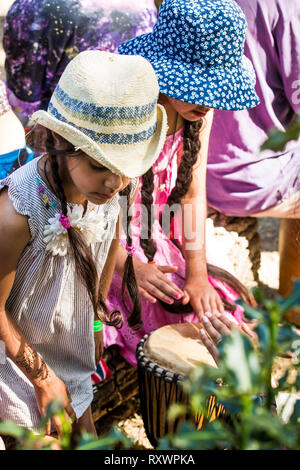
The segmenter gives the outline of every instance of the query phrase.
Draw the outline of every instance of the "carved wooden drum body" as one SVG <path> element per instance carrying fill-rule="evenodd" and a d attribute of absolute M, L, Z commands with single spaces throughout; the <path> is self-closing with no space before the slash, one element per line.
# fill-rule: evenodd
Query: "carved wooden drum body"
<path fill-rule="evenodd" d="M 142 415 L 147 436 L 151 444 L 156 447 L 159 439 L 176 431 L 181 423 L 192 418 L 189 416 L 182 416 L 171 421 L 167 418 L 167 413 L 171 405 L 177 403 L 185 405 L 188 401 L 182 387 L 182 380 L 196 367 L 201 364 L 206 364 L 212 367 L 217 367 L 213 358 L 202 343 L 199 334 L 201 324 L 181 323 L 162 327 L 144 336 L 138 345 L 137 352 L 139 387 Z M 209 422 L 224 413 L 224 407 L 215 403 L 215 399 L 212 396 L 207 404 L 207 418 Z M 203 426 L 205 419 L 200 414 L 193 419 L 199 429 Z"/>

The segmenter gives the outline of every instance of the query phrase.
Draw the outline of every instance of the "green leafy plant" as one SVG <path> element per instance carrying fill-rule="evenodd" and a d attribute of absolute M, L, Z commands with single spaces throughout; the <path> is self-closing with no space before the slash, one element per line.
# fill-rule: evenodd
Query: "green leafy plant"
<path fill-rule="evenodd" d="M 45 417 L 41 420 L 40 429 L 44 429 L 47 421 L 55 415 L 58 416 L 62 424 L 62 434 L 56 442 L 47 440 L 42 432 L 39 434 L 30 430 L 20 427 L 13 423 L 8 421 L 0 423 L 0 434 L 10 436 L 16 439 L 17 445 L 16 450 L 112 450 L 117 448 L 128 449 L 133 447 L 133 442 L 123 433 L 114 427 L 107 436 L 99 438 L 85 432 L 81 434 L 76 445 L 72 443 L 71 423 L 65 416 L 63 408 L 60 401 L 54 401 L 49 406 Z"/>
<path fill-rule="evenodd" d="M 286 321 L 285 316 L 289 310 L 300 306 L 300 280 L 294 284 L 293 293 L 286 299 L 267 300 L 261 290 L 255 289 L 254 294 L 260 307 L 254 308 L 242 303 L 247 317 L 257 322 L 256 328 L 257 340 L 255 344 L 237 330 L 233 334 L 225 336 L 219 345 L 220 360 L 218 368 L 198 367 L 184 383 L 184 388 L 189 397 L 188 410 L 192 416 L 199 412 L 206 413 L 206 404 L 210 396 L 216 397 L 217 402 L 224 405 L 226 412 L 225 417 L 217 419 L 204 426 L 202 430 L 197 431 L 192 423 L 185 423 L 175 435 L 166 437 L 160 441 L 159 449 L 236 449 L 241 450 L 300 449 L 300 400 L 295 400 L 291 407 L 290 393 L 297 394 L 300 389 L 299 363 L 300 359 L 300 338 L 294 326 Z M 287 356 L 287 353 L 293 357 L 294 380 L 289 379 L 291 371 L 287 371 L 279 381 L 276 387 L 272 386 L 272 377 L 277 357 Z M 276 397 L 282 392 L 286 392 L 286 401 L 280 410 L 275 410 Z M 182 413 L 182 406 L 171 409 L 171 417 Z M 288 411 L 289 406 L 289 420 L 283 419 L 284 414 Z"/>
<path fill-rule="evenodd" d="M 274 151 L 283 151 L 286 145 L 290 141 L 297 140 L 300 135 L 300 115 L 297 115 L 293 123 L 284 131 L 276 130 L 272 130 L 269 134 L 267 141 L 261 146 L 261 150 L 270 149 Z"/>
<path fill-rule="evenodd" d="M 247 317 L 257 323 L 255 330 L 258 338 L 255 344 L 237 330 L 233 334 L 224 336 L 219 345 L 220 360 L 218 368 L 198 367 L 183 384 L 185 391 L 189 397 L 188 411 L 183 405 L 173 406 L 170 411 L 171 419 L 187 411 L 193 416 L 200 412 L 207 414 L 206 405 L 209 397 L 214 396 L 217 402 L 225 406 L 225 416 L 208 423 L 199 432 L 191 422 L 184 423 L 177 432 L 160 440 L 158 450 L 179 449 L 226 449 L 251 450 L 300 449 L 300 401 L 294 401 L 291 406 L 290 394 L 300 394 L 300 337 L 294 326 L 287 322 L 286 317 L 290 310 L 300 309 L 300 281 L 296 281 L 291 296 L 285 299 L 279 297 L 269 301 L 260 290 L 254 288 L 254 294 L 258 304 L 257 308 L 250 307 L 242 302 Z M 117 429 L 113 429 L 107 436 L 98 439 L 91 435 L 83 433 L 77 443 L 75 450 L 134 449 L 134 443 Z M 18 449 L 42 449 L 53 450 L 53 444 L 43 440 L 42 436 L 8 422 L 0 423 L 0 433 L 12 436 L 18 441 Z M 72 449 L 71 436 L 71 423 L 65 419 L 60 402 L 53 402 L 48 409 L 47 414 L 41 423 L 41 430 L 52 415 L 59 415 L 63 426 L 59 445 L 62 450 Z M 294 379 L 290 380 L 290 370 L 286 371 L 278 381 L 275 389 L 272 385 L 273 370 L 277 359 L 288 354 L 293 357 Z M 286 393 L 286 401 L 279 410 L 275 411 L 276 396 L 282 392 Z M 288 410 L 289 419 L 282 419 Z"/>

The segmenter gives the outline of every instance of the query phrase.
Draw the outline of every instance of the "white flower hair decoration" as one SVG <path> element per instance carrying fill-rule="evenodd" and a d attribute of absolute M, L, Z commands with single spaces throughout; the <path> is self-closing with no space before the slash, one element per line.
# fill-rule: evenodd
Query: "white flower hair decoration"
<path fill-rule="evenodd" d="M 67 209 L 67 216 L 65 216 L 61 213 L 56 213 L 54 217 L 48 219 L 49 224 L 45 225 L 43 233 L 44 236 L 43 240 L 46 244 L 46 250 L 51 251 L 53 255 L 66 256 L 69 248 L 68 228 L 72 227 L 82 233 L 86 240 L 87 244 L 102 242 L 104 237 L 106 224 L 103 214 L 98 214 L 93 210 L 88 210 L 84 216 L 84 208 L 81 204 Z"/>

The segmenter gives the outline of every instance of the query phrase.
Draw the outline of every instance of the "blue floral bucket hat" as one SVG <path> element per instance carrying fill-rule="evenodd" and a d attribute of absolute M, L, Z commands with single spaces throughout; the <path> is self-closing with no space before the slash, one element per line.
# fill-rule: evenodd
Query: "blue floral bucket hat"
<path fill-rule="evenodd" d="M 158 19 L 152 33 L 144 34 L 126 42 L 119 47 L 119 54 L 140 55 L 146 58 L 152 65 L 156 73 L 160 88 L 160 92 L 184 102 L 193 103 L 214 108 L 228 110 L 241 110 L 254 107 L 260 103 L 254 88 L 256 79 L 254 70 L 251 62 L 244 54 L 244 47 L 247 24 L 244 13 L 234 0 L 163 0 L 159 13 Z"/>

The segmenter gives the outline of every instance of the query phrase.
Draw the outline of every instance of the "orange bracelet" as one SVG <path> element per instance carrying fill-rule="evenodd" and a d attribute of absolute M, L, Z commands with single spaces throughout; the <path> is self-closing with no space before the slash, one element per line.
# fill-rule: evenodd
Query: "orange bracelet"
<path fill-rule="evenodd" d="M 150 261 L 148 261 L 148 264 L 156 264 L 154 260 Z"/>

